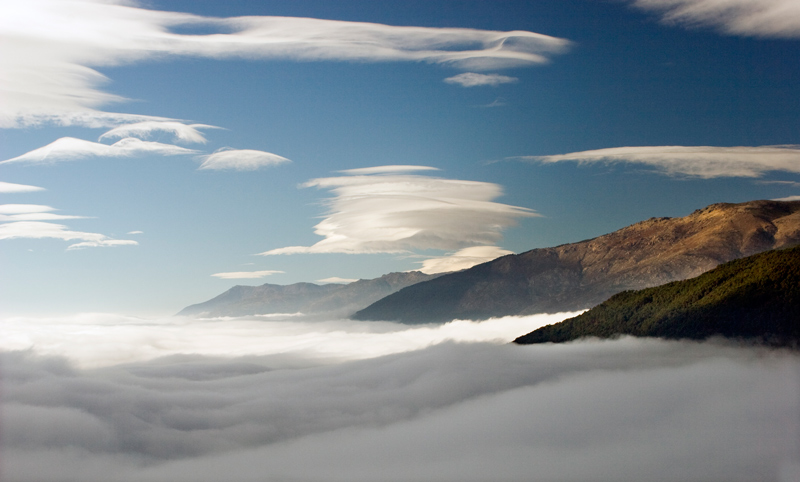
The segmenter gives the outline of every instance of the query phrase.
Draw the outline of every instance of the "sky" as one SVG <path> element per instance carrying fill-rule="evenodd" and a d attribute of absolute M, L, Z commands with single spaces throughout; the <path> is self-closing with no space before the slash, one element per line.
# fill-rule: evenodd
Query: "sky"
<path fill-rule="evenodd" d="M 517 336 L 575 314 L 561 313 L 418 326 L 276 315 L 207 319 L 172 316 L 185 306 L 209 299 L 237 284 L 340 282 L 418 268 L 430 273 L 458 269 L 504 254 L 588 239 L 654 216 L 684 216 L 711 203 L 798 198 L 800 189 L 800 3 L 793 0 L 282 1 L 0 0 L 0 477 L 5 481 L 486 481 L 799 481 L 800 468 L 800 357 L 797 352 L 715 340 L 697 342 L 626 338 L 531 346 L 509 344 Z"/>
<path fill-rule="evenodd" d="M 346 281 L 417 269 L 433 272 L 459 269 L 502 255 L 592 238 L 653 216 L 683 216 L 712 203 L 800 197 L 800 5 L 791 0 L 461 1 L 62 1 L 0 2 L 0 297 L 3 315 L 50 316 L 96 312 L 166 316 L 241 284 Z"/>

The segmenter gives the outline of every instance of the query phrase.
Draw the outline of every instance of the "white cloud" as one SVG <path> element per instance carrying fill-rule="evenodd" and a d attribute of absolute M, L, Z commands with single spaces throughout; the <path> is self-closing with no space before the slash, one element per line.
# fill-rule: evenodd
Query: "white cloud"
<path fill-rule="evenodd" d="M 289 162 L 290 160 L 281 156 L 264 151 L 244 149 L 237 149 L 225 148 L 208 155 L 200 156 L 200 158 L 203 162 L 198 169 L 204 170 L 208 169 L 213 170 L 237 170 L 241 171 L 250 170 L 256 170 L 263 167 L 267 167 Z"/>
<path fill-rule="evenodd" d="M 123 315 L 94 313 L 42 318 L 18 317 L 0 320 L 0 350 L 24 350 L 34 346 L 38 354 L 49 356 L 66 356 L 82 367 L 106 367 L 121 363 L 133 363 L 191 353 L 213 356 L 278 356 L 319 364 L 372 358 L 420 349 L 443 342 L 489 342 L 508 343 L 520 335 L 578 314 L 577 312 L 498 318 L 479 322 L 460 320 L 440 325 L 408 325 L 386 322 L 363 322 L 348 320 L 308 321 L 292 321 L 292 315 L 278 315 L 217 319 L 212 322 L 183 317 L 162 319 L 140 318 Z"/>
<path fill-rule="evenodd" d="M 195 124 L 189 125 L 178 122 L 170 121 L 146 121 L 122 125 L 108 131 L 100 136 L 99 140 L 110 139 L 118 139 L 132 137 L 136 137 L 142 139 L 148 139 L 157 133 L 165 133 L 174 137 L 176 141 L 187 143 L 197 143 L 204 144 L 208 141 L 198 129 L 202 128 L 209 129 L 211 128 L 218 129 L 218 127 L 201 124 Z"/>
<path fill-rule="evenodd" d="M 137 245 L 137 241 L 127 240 L 113 240 L 102 234 L 74 231 L 68 230 L 67 226 L 47 222 L 29 221 L 18 221 L 8 223 L 0 224 L 0 240 L 6 239 L 29 238 L 35 239 L 50 238 L 59 239 L 67 241 L 78 240 L 83 241 L 70 246 L 66 249 L 70 250 L 87 247 L 104 247 L 128 245 Z"/>
<path fill-rule="evenodd" d="M 47 221 L 71 219 L 81 219 L 85 218 L 84 216 L 64 215 L 50 213 L 55 209 L 49 206 L 26 204 L 6 204 L 0 206 L 0 222 L 15 221 Z"/>
<path fill-rule="evenodd" d="M 143 234 L 143 231 L 140 231 L 136 230 L 138 231 L 131 231 L 126 234 L 130 235 L 139 234 Z"/>
<path fill-rule="evenodd" d="M 791 187 L 800 188 L 800 182 L 794 181 L 780 181 L 775 180 L 771 181 L 758 181 L 758 184 L 774 184 L 786 186 Z"/>
<path fill-rule="evenodd" d="M 474 246 L 460 250 L 453 254 L 446 256 L 432 258 L 423 261 L 421 271 L 428 274 L 442 273 L 446 272 L 464 270 L 479 264 L 493 260 L 503 255 L 513 254 L 512 251 L 505 250 L 495 246 Z"/>
<path fill-rule="evenodd" d="M 160 155 L 164 156 L 196 154 L 197 151 L 168 144 L 146 141 L 135 138 L 125 138 L 111 145 L 102 144 L 70 137 L 63 137 L 47 145 L 11 159 L 0 162 L 0 164 L 15 163 L 51 163 L 76 160 L 94 157 L 119 158 L 149 155 Z"/>
<path fill-rule="evenodd" d="M 0 206 L 0 214 L 20 214 L 43 213 L 55 210 L 55 209 L 49 206 L 28 204 L 5 204 Z"/>
<path fill-rule="evenodd" d="M 43 191 L 46 189 L 39 187 L 35 186 L 18 184 L 5 182 L 0 181 L 0 193 L 19 193 L 32 192 Z"/>
<path fill-rule="evenodd" d="M 36 346 L 33 350 L 5 353 L 0 364 L 3 380 L 3 471 L 7 480 L 79 480 L 89 482 L 252 480 L 445 481 L 615 480 L 673 482 L 687 480 L 776 480 L 797 463 L 800 358 L 796 353 L 707 344 L 626 338 L 614 341 L 588 341 L 558 345 L 510 346 L 490 331 L 521 330 L 523 318 L 411 328 L 393 324 L 338 322 L 308 323 L 232 320 L 187 323 L 183 320 L 140 320 L 108 315 L 83 315 L 74 319 L 3 319 L 1 345 Z M 125 364 L 95 369 L 80 369 L 71 363 L 102 353 Z M 442 343 L 444 331 L 463 339 L 493 339 L 495 343 Z M 383 352 L 394 346 L 393 355 L 360 360 L 371 348 Z M 356 361 L 333 364 L 327 347 Z M 136 361 L 161 353 L 181 354 L 145 362 Z M 69 359 L 41 355 L 67 353 Z M 323 360 L 311 358 L 315 349 Z"/>
<path fill-rule="evenodd" d="M 114 247 L 119 246 L 138 245 L 138 242 L 130 240 L 102 239 L 98 240 L 86 241 L 70 245 L 67 249 L 72 250 L 87 248 L 92 247 Z"/>
<path fill-rule="evenodd" d="M 380 175 L 350 175 L 310 180 L 303 187 L 315 187 L 332 190 L 334 197 L 328 200 L 329 212 L 321 222 L 315 226 L 315 233 L 326 238 L 311 246 L 295 246 L 270 250 L 259 254 L 266 255 L 313 253 L 396 253 L 422 249 L 455 250 L 470 246 L 495 244 L 501 237 L 501 231 L 515 223 L 517 218 L 538 216 L 530 209 L 491 202 L 502 194 L 502 187 L 491 183 L 448 179 L 408 174 L 384 174 Z M 378 168 L 373 172 L 388 172 Z"/>
<path fill-rule="evenodd" d="M 773 199 L 775 201 L 800 201 L 800 195 L 793 195 L 795 196 L 790 196 L 781 198 Z"/>
<path fill-rule="evenodd" d="M 358 281 L 358 279 L 350 279 L 338 277 L 331 277 L 329 278 L 321 279 L 316 281 L 317 283 L 330 284 L 347 284 L 352 283 Z"/>
<path fill-rule="evenodd" d="M 126 100 L 100 90 L 107 78 L 93 69 L 168 56 L 191 56 L 213 58 L 285 59 L 303 61 L 358 61 L 362 62 L 407 61 L 447 64 L 468 69 L 487 69 L 545 63 L 550 56 L 564 52 L 570 43 L 566 40 L 524 31 L 501 32 L 461 28 L 400 27 L 378 24 L 304 18 L 270 17 L 206 18 L 188 14 L 143 9 L 130 2 L 107 0 L 62 1 L 58 0 L 32 0 L 23 2 L 3 2 L 0 6 L 0 127 L 17 127 L 49 121 L 64 124 L 111 126 L 134 121 L 160 120 L 155 118 L 99 112 L 98 107 Z M 176 28 L 202 26 L 218 31 L 209 35 L 187 35 L 174 32 Z"/>
<path fill-rule="evenodd" d="M 780 171 L 800 173 L 800 146 L 788 145 L 786 146 L 767 146 L 755 147 L 667 146 L 620 147 L 577 152 L 559 155 L 539 156 L 523 156 L 515 159 L 544 163 L 552 163 L 566 161 L 576 161 L 580 163 L 591 163 L 596 162 L 607 163 L 626 162 L 650 166 L 668 175 L 680 175 L 707 179 L 719 177 L 759 177 L 770 171 Z"/>
<path fill-rule="evenodd" d="M 271 270 L 264 270 L 260 271 L 238 272 L 231 272 L 217 273 L 210 276 L 216 277 L 222 279 L 256 279 L 265 277 L 273 274 L 277 274 L 284 273 L 283 271 Z"/>
<path fill-rule="evenodd" d="M 800 3 L 796 0 L 634 0 L 633 5 L 639 9 L 661 13 L 663 23 L 680 25 L 692 28 L 702 26 L 715 28 L 726 34 L 734 35 L 781 38 L 800 38 Z"/>
<path fill-rule="evenodd" d="M 497 86 L 503 84 L 518 82 L 518 78 L 495 74 L 484 74 L 469 72 L 450 77 L 443 80 L 447 83 L 460 85 L 463 87 L 488 86 Z"/>

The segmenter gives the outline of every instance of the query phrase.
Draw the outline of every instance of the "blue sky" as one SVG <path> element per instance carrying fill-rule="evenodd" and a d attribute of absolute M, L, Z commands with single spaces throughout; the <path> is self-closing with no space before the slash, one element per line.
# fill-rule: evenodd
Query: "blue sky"
<path fill-rule="evenodd" d="M 588 239 L 652 216 L 682 216 L 711 203 L 800 196 L 800 5 L 790 0 L 750 1 L 693 0 L 482 2 L 237 1 L 55 2 L 42 0 L 0 5 L 0 183 L 0 297 L 4 314 L 103 312 L 168 315 L 236 285 L 365 278 L 423 267 L 429 271 L 462 267 L 500 254 Z"/>

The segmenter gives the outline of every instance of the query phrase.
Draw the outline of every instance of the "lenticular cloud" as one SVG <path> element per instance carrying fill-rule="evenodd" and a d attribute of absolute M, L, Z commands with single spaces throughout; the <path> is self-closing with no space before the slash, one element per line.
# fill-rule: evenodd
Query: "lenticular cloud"
<path fill-rule="evenodd" d="M 85 0 L 81 1 L 30 0 L 22 2 L 3 2 L 0 7 L 0 127 L 18 127 L 45 122 L 94 126 L 110 126 L 139 121 L 174 121 L 170 119 L 99 112 L 100 106 L 128 100 L 102 91 L 101 86 L 109 80 L 95 68 L 130 63 L 157 57 L 186 56 L 213 58 L 285 59 L 300 61 L 424 62 L 452 65 L 473 70 L 540 64 L 569 48 L 568 40 L 525 31 L 502 32 L 460 28 L 401 27 L 378 24 L 289 17 L 261 17 L 209 18 L 183 13 L 147 10 L 130 1 Z M 183 35 L 174 30 L 186 26 L 205 26 L 217 32 L 209 35 Z"/>
<path fill-rule="evenodd" d="M 566 154 L 539 156 L 524 156 L 516 159 L 545 163 L 553 163 L 567 161 L 573 161 L 581 163 L 631 163 L 650 166 L 667 175 L 696 177 L 706 179 L 722 177 L 759 177 L 770 171 L 779 171 L 800 173 L 800 146 L 794 145 L 784 146 L 763 146 L 753 147 L 745 146 L 727 147 L 705 146 L 641 146 L 619 147 L 576 152 Z"/>
<path fill-rule="evenodd" d="M 123 158 L 147 155 L 160 155 L 165 156 L 195 154 L 197 151 L 169 144 L 141 140 L 137 138 L 126 138 L 110 145 L 103 144 L 70 137 L 63 137 L 47 145 L 11 159 L 0 162 L 0 164 L 19 163 L 44 164 L 93 158 Z"/>
<path fill-rule="evenodd" d="M 176 141 L 187 143 L 197 143 L 204 144 L 208 141 L 198 129 L 218 129 L 217 127 L 203 124 L 193 124 L 189 125 L 173 121 L 143 121 L 134 123 L 126 124 L 116 127 L 106 132 L 100 136 L 99 140 L 110 139 L 121 139 L 131 137 L 136 137 L 145 140 L 155 135 L 162 134 L 166 134 L 174 137 Z"/>
<path fill-rule="evenodd" d="M 409 171 L 409 166 L 383 166 L 365 171 L 357 170 L 345 172 L 345 176 L 315 179 L 308 182 L 303 186 L 329 189 L 335 196 L 327 201 L 330 210 L 323 221 L 315 226 L 315 233 L 326 238 L 310 247 L 298 246 L 280 248 L 260 253 L 266 255 L 313 253 L 396 253 L 420 249 L 458 250 L 466 247 L 491 245 L 500 240 L 502 230 L 514 224 L 518 218 L 538 215 L 530 209 L 492 202 L 503 193 L 499 185 L 491 183 L 449 179 L 418 175 L 392 173 L 395 167 L 402 172 Z"/>
<path fill-rule="evenodd" d="M 290 162 L 290 160 L 276 154 L 258 150 L 225 148 L 208 155 L 200 156 L 202 163 L 198 169 L 203 170 L 225 170 L 248 171 Z"/>

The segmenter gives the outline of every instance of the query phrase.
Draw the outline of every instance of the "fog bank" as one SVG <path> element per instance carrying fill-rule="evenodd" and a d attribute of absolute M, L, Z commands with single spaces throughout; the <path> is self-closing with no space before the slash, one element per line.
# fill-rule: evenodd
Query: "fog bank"
<path fill-rule="evenodd" d="M 203 354 L 183 355 L 94 368 L 79 368 L 64 356 L 44 356 L 32 351 L 5 351 L 2 360 L 2 481 L 264 481 L 574 481 L 623 480 L 706 481 L 793 480 L 797 473 L 800 356 L 793 352 L 703 343 L 624 338 L 616 341 L 586 341 L 561 345 L 516 346 L 498 342 L 449 342 L 367 359 L 328 363 L 303 358 L 299 351 L 223 358 Z M 337 335 L 358 347 L 360 336 L 413 334 L 384 326 L 376 331 Z"/>

